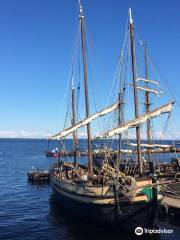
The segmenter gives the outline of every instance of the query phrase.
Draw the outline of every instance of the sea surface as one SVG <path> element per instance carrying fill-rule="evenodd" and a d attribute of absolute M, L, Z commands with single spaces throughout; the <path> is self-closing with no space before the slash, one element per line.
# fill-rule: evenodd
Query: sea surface
<path fill-rule="evenodd" d="M 51 164 L 55 161 L 53 158 L 45 158 L 45 152 L 47 149 L 47 140 L 5 139 L 0 139 L 0 239 L 5 240 L 78 240 L 92 240 L 96 239 L 101 240 L 107 239 L 111 240 L 126 239 L 130 240 L 141 239 L 139 236 L 131 235 L 129 233 L 113 232 L 108 229 L 100 228 L 81 221 L 63 210 L 60 203 L 57 200 L 49 184 L 33 185 L 27 181 L 27 171 L 38 168 L 43 169 L 48 169 Z M 174 234 L 155 234 L 149 238 L 152 239 L 180 239 L 180 221 L 172 216 L 173 217 L 162 217 L 158 219 L 157 229 L 172 229 Z M 71 147 L 73 141 L 70 140 L 66 142 L 67 147 Z M 85 146 L 85 142 L 81 141 L 81 147 Z"/>

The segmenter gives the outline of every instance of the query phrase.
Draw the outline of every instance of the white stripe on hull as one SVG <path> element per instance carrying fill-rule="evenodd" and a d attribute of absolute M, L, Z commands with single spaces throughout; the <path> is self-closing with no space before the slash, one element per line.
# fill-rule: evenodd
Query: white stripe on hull
<path fill-rule="evenodd" d="M 66 180 L 59 180 L 55 177 L 51 176 L 51 183 L 58 193 L 70 198 L 74 200 L 86 203 L 99 204 L 115 204 L 115 202 L 113 190 L 110 186 L 106 186 L 102 187 L 102 186 L 97 187 L 91 186 L 78 185 L 74 183 L 65 181 Z M 143 202 L 148 201 L 148 197 L 145 195 L 137 195 L 131 200 L 130 200 L 126 198 L 119 198 L 120 202 L 126 202 L 130 204 L 136 203 L 139 202 Z M 158 195 L 158 199 L 160 200 L 162 196 Z M 141 186 L 141 182 L 137 185 Z M 137 193 L 140 192 L 138 188 Z M 146 182 L 150 181 L 148 180 L 149 181 L 144 181 Z"/>
<path fill-rule="evenodd" d="M 60 194 L 72 199 L 76 201 L 87 203 L 96 204 L 113 204 L 114 206 L 114 196 L 110 197 L 110 195 L 108 198 L 104 198 L 103 199 L 103 195 L 98 194 L 96 198 L 95 195 L 95 193 L 90 193 L 85 191 L 85 189 L 83 193 L 84 186 L 78 186 L 79 188 L 77 192 L 73 191 L 74 190 L 75 190 L 75 186 L 73 190 L 73 185 L 67 187 L 68 184 L 63 182 L 61 182 L 55 179 L 56 178 L 51 178 L 51 183 L 54 189 Z M 87 194 L 82 196 L 80 194 Z M 102 188 L 101 186 L 100 188 Z M 101 196 L 102 198 L 100 198 Z"/>

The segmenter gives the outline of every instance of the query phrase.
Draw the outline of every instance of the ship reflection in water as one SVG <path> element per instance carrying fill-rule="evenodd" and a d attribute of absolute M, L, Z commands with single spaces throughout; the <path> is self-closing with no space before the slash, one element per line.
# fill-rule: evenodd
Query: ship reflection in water
<path fill-rule="evenodd" d="M 137 235 L 133 232 L 129 232 L 120 230 L 120 231 L 105 228 L 91 224 L 87 224 L 89 223 L 83 221 L 72 215 L 63 208 L 60 203 L 56 196 L 57 195 L 51 194 L 49 200 L 50 206 L 49 219 L 50 225 L 54 226 L 61 237 L 61 239 L 90 240 L 102 240 L 100 239 L 107 240 L 122 239 L 124 240 L 129 239 L 127 240 L 142 239 L 151 239 L 155 240 L 164 239 L 177 239 L 177 235 L 171 234 L 171 238 L 167 238 L 167 236 L 162 236 L 167 234 L 152 234 L 154 235 L 146 234 L 142 234 L 142 236 Z M 172 229 L 172 225 L 168 225 L 167 218 L 166 220 L 163 216 L 155 228 L 155 229 L 159 229 L 161 225 L 162 223 L 162 229 L 166 228 L 167 229 Z M 174 223 L 178 224 L 174 219 Z M 160 226 L 159 225 L 160 222 Z"/>

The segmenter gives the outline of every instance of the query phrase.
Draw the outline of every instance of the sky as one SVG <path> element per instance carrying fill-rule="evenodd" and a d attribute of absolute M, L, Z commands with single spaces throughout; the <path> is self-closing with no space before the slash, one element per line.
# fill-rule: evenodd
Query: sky
<path fill-rule="evenodd" d="M 72 60 L 72 49 L 75 29 L 78 19 L 78 0 L 2 0 L 0 3 L 0 84 L 0 109 L 1 113 L 0 124 L 0 137 L 46 137 L 59 130 L 63 127 L 65 114 L 65 103 L 67 99 L 65 93 L 66 86 L 69 79 L 69 73 Z M 180 33 L 179 29 L 180 17 L 180 2 L 177 0 L 153 0 L 149 1 L 141 0 L 128 0 L 124 1 L 116 0 L 83 0 L 82 2 L 84 9 L 86 24 L 90 38 L 93 67 L 93 86 L 97 102 L 96 104 L 98 109 L 104 108 L 105 99 L 111 86 L 119 56 L 120 48 L 122 47 L 124 34 L 128 13 L 128 8 L 131 7 L 136 28 L 140 35 L 147 44 L 152 56 L 161 72 L 171 92 L 176 95 L 177 103 L 174 109 L 174 118 L 177 135 L 180 137 L 180 113 L 178 105 L 180 101 L 180 95 L 179 91 L 180 83 L 180 67 L 179 63 L 180 47 Z M 89 80 L 91 87 L 92 75 Z M 93 105 L 90 112 L 94 112 Z"/>

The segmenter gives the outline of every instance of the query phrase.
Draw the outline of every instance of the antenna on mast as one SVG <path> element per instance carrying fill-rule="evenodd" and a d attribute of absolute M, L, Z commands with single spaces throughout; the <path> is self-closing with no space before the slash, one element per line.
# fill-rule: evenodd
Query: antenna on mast
<path fill-rule="evenodd" d="M 131 8 L 129 8 L 129 16 L 130 24 L 134 23 L 133 22 L 132 15 Z"/>
<path fill-rule="evenodd" d="M 81 2 L 81 0 L 77 0 L 79 1 L 80 12 L 80 16 L 83 16 L 83 8 Z"/>
<path fill-rule="evenodd" d="M 74 78 L 72 76 L 71 84 L 71 88 L 74 89 Z"/>

